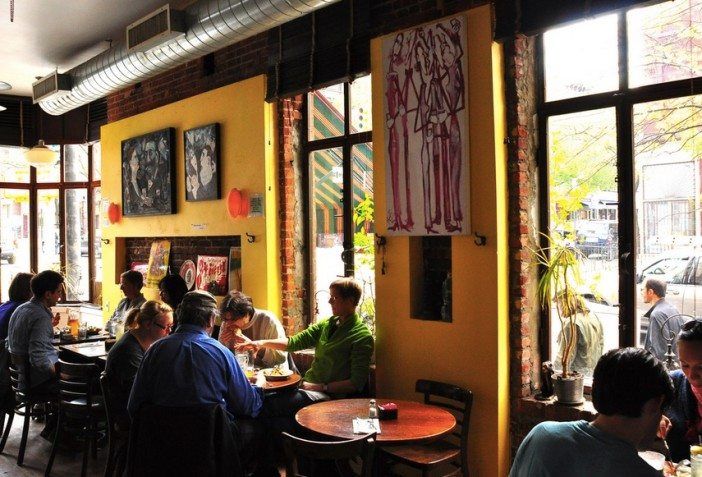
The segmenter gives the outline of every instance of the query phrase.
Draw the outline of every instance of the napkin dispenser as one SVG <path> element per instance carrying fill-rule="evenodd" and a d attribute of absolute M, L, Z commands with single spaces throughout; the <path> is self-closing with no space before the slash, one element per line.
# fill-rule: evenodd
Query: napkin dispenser
<path fill-rule="evenodd" d="M 378 406 L 378 416 L 379 420 L 392 420 L 397 419 L 398 415 L 398 406 L 394 403 L 386 403 Z"/>

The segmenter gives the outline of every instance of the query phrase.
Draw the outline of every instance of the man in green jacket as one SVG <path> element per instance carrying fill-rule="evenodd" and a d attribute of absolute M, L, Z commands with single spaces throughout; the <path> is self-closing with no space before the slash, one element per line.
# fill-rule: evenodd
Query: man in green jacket
<path fill-rule="evenodd" d="M 341 396 L 361 392 L 367 382 L 374 345 L 372 333 L 355 311 L 363 292 L 360 286 L 353 278 L 343 278 L 331 282 L 329 302 L 334 316 L 312 325 L 305 330 L 289 338 L 253 341 L 239 346 L 238 350 L 249 349 L 256 351 L 262 348 L 286 351 L 294 351 L 315 347 L 315 358 L 310 368 L 305 374 L 297 396 L 288 402 L 288 413 L 311 402 L 335 396 Z"/>

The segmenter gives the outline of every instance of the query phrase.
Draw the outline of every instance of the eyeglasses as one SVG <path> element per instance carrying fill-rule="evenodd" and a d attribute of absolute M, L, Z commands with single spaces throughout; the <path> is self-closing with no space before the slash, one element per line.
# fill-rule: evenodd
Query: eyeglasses
<path fill-rule="evenodd" d="M 173 326 L 173 324 L 165 325 L 165 326 L 155 321 L 152 322 L 152 323 L 163 330 L 166 331 L 170 332 L 172 330 Z"/>

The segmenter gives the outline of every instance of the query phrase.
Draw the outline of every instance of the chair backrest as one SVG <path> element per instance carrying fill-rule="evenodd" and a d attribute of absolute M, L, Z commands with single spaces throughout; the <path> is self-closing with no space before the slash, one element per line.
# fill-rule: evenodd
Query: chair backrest
<path fill-rule="evenodd" d="M 31 378 L 29 370 L 29 361 L 27 356 L 11 353 L 10 356 L 10 372 L 11 386 L 19 401 L 25 397 L 24 390 L 27 389 L 31 389 Z"/>
<path fill-rule="evenodd" d="M 361 477 L 368 477 L 372 476 L 372 461 L 375 448 L 375 433 L 362 436 L 356 439 L 334 442 L 324 442 L 302 439 L 284 432 L 282 432 L 286 461 L 286 476 L 291 477 L 303 477 L 298 470 L 298 457 L 305 457 L 312 460 L 312 467 L 310 475 L 314 477 L 314 460 L 346 460 L 361 456 L 362 464 Z"/>
<path fill-rule="evenodd" d="M 10 354 L 7 345 L 7 341 L 4 339 L 0 339 L 0 412 L 12 410 L 15 402 L 10 372 Z"/>
<path fill-rule="evenodd" d="M 102 391 L 105 407 L 108 426 L 108 435 L 109 439 L 114 439 L 114 435 L 120 429 L 117 429 L 118 419 L 115 400 L 113 392 L 112 392 L 109 380 L 105 372 L 102 372 L 99 379 L 100 385 Z"/>
<path fill-rule="evenodd" d="M 424 395 L 424 400 L 425 404 L 435 405 L 449 410 L 456 418 L 457 425 L 456 431 L 452 433 L 452 437 L 456 440 L 455 444 L 460 446 L 461 454 L 461 465 L 465 476 L 468 472 L 467 457 L 467 441 L 473 397 L 473 393 L 470 391 L 457 386 L 436 381 L 419 379 L 416 383 L 415 391 Z"/>
<path fill-rule="evenodd" d="M 134 477 L 160 475 L 217 476 L 242 476 L 243 472 L 239 458 L 238 447 L 231 430 L 226 412 L 221 404 L 186 407 L 169 407 L 147 403 L 142 405 L 131 423 L 127 463 L 127 475 Z"/>
<path fill-rule="evenodd" d="M 99 393 L 97 376 L 99 371 L 97 365 L 92 363 L 73 363 L 59 360 L 59 402 L 63 409 L 78 412 L 89 413 L 96 397 Z"/>

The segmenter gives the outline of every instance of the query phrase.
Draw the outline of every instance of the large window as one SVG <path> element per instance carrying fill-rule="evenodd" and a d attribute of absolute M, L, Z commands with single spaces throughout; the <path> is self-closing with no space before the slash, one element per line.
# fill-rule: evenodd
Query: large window
<path fill-rule="evenodd" d="M 374 256 L 374 231 L 373 154 L 371 139 L 371 96 L 370 75 L 348 83 L 339 84 L 310 92 L 307 97 L 307 148 L 309 192 L 308 196 L 309 232 L 313 294 L 310 301 L 315 307 L 311 314 L 321 317 L 330 316 L 328 284 L 338 277 L 355 276 L 364 287 L 359 312 L 371 326 L 374 321 Z"/>
<path fill-rule="evenodd" d="M 702 96 L 694 93 L 702 91 L 702 0 L 684 0 L 662 3 L 596 18 L 546 32 L 542 41 L 543 101 L 540 106 L 541 184 L 547 204 L 541 209 L 542 232 L 577 249 L 584 283 L 580 293 L 603 327 L 604 351 L 621 346 L 641 345 L 648 331 L 648 319 L 644 316 L 652 304 L 644 303 L 639 290 L 647 277 L 660 278 L 668 283 L 668 298 L 681 312 L 697 316 L 702 313 L 702 285 L 697 284 L 697 263 L 702 254 L 702 216 L 700 202 L 702 195 Z M 542 354 L 555 359 L 559 348 L 560 322 L 553 312 L 541 323 L 549 333 L 543 333 Z"/>
<path fill-rule="evenodd" d="M 6 300 L 10 283 L 16 273 L 26 271 L 57 270 L 66 276 L 66 302 L 98 302 L 101 288 L 100 243 L 99 219 L 100 183 L 99 179 L 100 153 L 99 143 L 91 145 L 49 146 L 60 154 L 56 164 L 38 168 L 28 167 L 21 148 L 0 146 L 0 300 Z"/>

